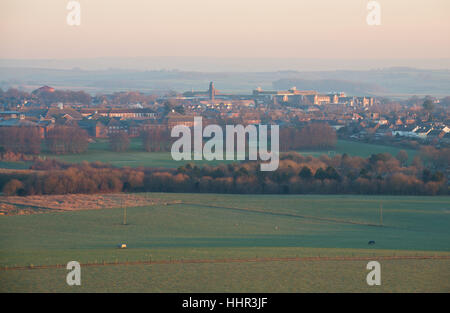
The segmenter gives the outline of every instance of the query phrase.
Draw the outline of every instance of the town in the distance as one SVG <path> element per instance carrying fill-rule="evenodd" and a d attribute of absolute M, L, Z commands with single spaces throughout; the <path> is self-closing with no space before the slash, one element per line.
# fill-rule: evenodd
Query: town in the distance
<path fill-rule="evenodd" d="M 340 92 L 322 93 L 291 88 L 283 91 L 269 91 L 259 88 L 248 94 L 229 94 L 219 91 L 211 81 L 207 90 L 179 93 L 172 91 L 159 95 L 131 91 L 92 95 L 84 91 L 61 90 L 46 86 L 28 92 L 11 89 L 1 92 L 0 100 L 5 111 L 0 111 L 0 163 L 3 175 L 2 193 L 7 196 L 19 196 L 122 192 L 161 192 L 299 194 L 311 193 L 324 194 L 445 195 L 449 192 L 450 123 L 449 105 L 450 97 L 436 98 L 431 96 L 413 97 L 402 100 L 368 96 L 350 96 Z M 175 137 L 178 130 L 191 133 L 191 127 L 195 135 Z M 0 209 L 1 214 L 16 214 L 17 209 Z M 208 130 L 216 129 L 214 137 Z M 270 132 L 260 130 L 270 128 Z"/>
<path fill-rule="evenodd" d="M 46 137 L 50 130 L 59 125 L 75 127 L 85 130 L 90 138 L 107 138 L 113 134 L 122 133 L 130 137 L 138 137 L 149 131 L 164 131 L 176 125 L 185 125 L 189 127 L 194 125 L 194 116 L 202 116 L 205 124 L 278 124 L 282 129 L 291 127 L 300 128 L 313 124 L 323 127 L 331 128 L 339 138 L 409 148 L 417 148 L 421 145 L 428 145 L 437 148 L 450 146 L 449 96 L 440 99 L 431 96 L 419 97 L 415 96 L 402 100 L 391 100 L 387 98 L 366 96 L 350 96 L 342 92 L 321 93 L 311 90 L 297 90 L 294 86 L 288 90 L 263 90 L 259 87 L 248 94 L 225 94 L 216 89 L 212 81 L 206 91 L 188 91 L 181 94 L 174 92 L 159 96 L 132 91 L 92 96 L 83 91 L 56 90 L 48 86 L 44 86 L 29 93 L 14 89 L 0 90 L 0 128 L 15 127 L 30 127 L 39 129 L 42 138 Z M 332 149 L 332 143 L 326 143 L 327 148 Z"/>

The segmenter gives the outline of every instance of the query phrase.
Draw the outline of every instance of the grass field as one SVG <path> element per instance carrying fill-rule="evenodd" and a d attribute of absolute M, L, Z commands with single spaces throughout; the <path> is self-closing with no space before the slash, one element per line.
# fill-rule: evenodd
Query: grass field
<path fill-rule="evenodd" d="M 73 259 L 83 263 L 191 260 L 202 260 L 301 257 L 364 256 L 376 258 L 382 256 L 450 256 L 450 199 L 446 197 L 290 196 L 260 195 L 171 194 L 152 193 L 145 196 L 166 201 L 179 200 L 180 204 L 131 207 L 127 209 L 128 226 L 122 225 L 123 212 L 122 208 L 0 217 L 0 267 L 29 266 L 65 264 Z M 0 270 L 1 291 L 184 291 L 233 291 L 237 292 L 268 291 L 278 292 L 285 291 L 449 291 L 450 260 L 382 260 L 383 286 L 369 290 L 365 282 L 367 261 L 283 261 L 186 264 L 109 265 L 88 267 L 83 270 L 83 287 L 68 289 L 65 285 L 65 268 L 15 270 Z M 380 220 L 380 202 L 383 207 L 383 226 L 379 226 Z M 120 243 L 127 243 L 128 249 L 122 250 L 115 247 Z M 368 240 L 376 240 L 375 246 L 367 246 Z"/>
<path fill-rule="evenodd" d="M 366 158 L 373 154 L 382 153 L 389 153 L 394 156 L 401 150 L 405 150 L 408 154 L 410 162 L 418 151 L 410 149 L 401 149 L 396 147 L 381 145 L 364 143 L 360 142 L 343 140 L 338 140 L 337 144 L 335 148 L 329 151 L 298 151 L 299 153 L 311 155 L 317 157 L 324 153 L 331 155 L 336 154 L 342 154 L 346 153 L 353 156 L 360 156 Z"/>
<path fill-rule="evenodd" d="M 79 163 L 83 161 L 93 162 L 98 161 L 105 162 L 118 167 L 128 166 L 131 167 L 152 167 L 175 168 L 189 162 L 181 161 L 176 161 L 172 159 L 170 152 L 147 152 L 143 150 L 141 140 L 135 138 L 131 140 L 129 151 L 123 152 L 114 152 L 109 149 L 109 145 L 107 140 L 101 139 L 94 143 L 90 144 L 87 152 L 81 154 L 65 155 L 60 155 L 42 154 L 47 158 L 55 158 L 59 160 L 71 163 Z M 226 161 L 193 161 L 190 162 L 200 165 L 205 164 L 216 165 L 220 163 L 226 163 Z"/>
<path fill-rule="evenodd" d="M 382 285 L 370 287 L 366 284 L 365 278 L 368 272 L 365 268 L 367 262 L 346 262 L 324 261 L 289 262 L 245 263 L 185 264 L 177 265 L 145 265 L 97 267 L 82 268 L 82 285 L 70 287 L 64 282 L 68 271 L 64 269 L 54 269 L 32 270 L 0 272 L 0 277 L 3 281 L 0 291 L 49 292 L 188 292 L 235 292 L 239 291 L 252 292 L 397 292 L 450 292 L 449 260 L 422 260 L 408 261 L 382 261 Z"/>
<path fill-rule="evenodd" d="M 124 166 L 137 167 L 142 166 L 175 168 L 187 162 L 183 161 L 173 161 L 169 152 L 157 152 L 149 153 L 142 150 L 141 144 L 139 139 L 133 139 L 129 151 L 120 153 L 113 152 L 109 150 L 107 141 L 103 140 L 90 144 L 88 151 L 86 153 L 75 155 L 66 155 L 56 156 L 44 154 L 47 157 L 56 158 L 63 161 L 75 163 L 86 161 L 90 162 L 97 161 L 107 162 L 116 166 Z M 368 144 L 350 141 L 339 140 L 335 149 L 331 151 L 299 151 L 300 153 L 308 155 L 319 156 L 323 154 L 341 154 L 346 153 L 351 155 L 367 157 L 375 153 L 390 153 L 395 156 L 401 149 L 393 147 L 378 145 Z M 192 161 L 197 164 L 203 164 L 216 165 L 220 163 L 214 161 Z M 411 160 L 417 151 L 412 150 L 407 150 Z M 222 163 L 226 161 L 218 161 Z"/>
<path fill-rule="evenodd" d="M 32 162 L 26 161 L 11 162 L 9 161 L 0 161 L 0 168 L 5 169 L 28 169 L 32 164 Z"/>
<path fill-rule="evenodd" d="M 151 153 L 143 151 L 140 139 L 132 139 L 129 150 L 125 152 L 114 152 L 109 150 L 108 144 L 107 140 L 101 139 L 96 142 L 90 144 L 87 152 L 81 154 L 53 155 L 45 152 L 45 146 L 41 157 L 52 158 L 71 163 L 79 163 L 84 161 L 93 162 L 98 161 L 105 162 L 118 167 L 128 166 L 131 167 L 138 167 L 142 166 L 147 167 L 175 168 L 189 162 L 181 161 L 174 161 L 171 156 L 170 152 L 153 152 Z M 352 141 L 338 140 L 335 149 L 329 150 L 297 151 L 305 155 L 311 155 L 317 157 L 323 154 L 333 155 L 346 153 L 355 156 L 368 157 L 372 154 L 381 153 L 389 153 L 395 156 L 401 149 L 394 147 L 356 142 Z M 19 169 L 27 169 L 31 164 L 31 162 L 0 162 L 0 168 Z M 227 162 L 231 163 L 233 161 L 216 161 L 194 160 L 190 162 L 200 165 L 207 164 L 213 166 Z M 405 149 L 408 154 L 411 161 L 418 151 Z"/>

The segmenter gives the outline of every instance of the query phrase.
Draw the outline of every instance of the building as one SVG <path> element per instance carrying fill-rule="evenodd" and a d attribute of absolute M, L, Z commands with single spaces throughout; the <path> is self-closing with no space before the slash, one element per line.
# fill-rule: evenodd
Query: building
<path fill-rule="evenodd" d="M 113 118 L 130 119 L 152 119 L 156 118 L 156 112 L 150 109 L 146 108 L 99 108 L 95 109 L 89 108 L 84 108 L 80 110 L 80 114 L 85 117 L 92 117 L 92 116 Z"/>
<path fill-rule="evenodd" d="M 291 89 L 283 91 L 264 91 L 259 87 L 255 90 L 253 90 L 253 96 L 257 101 L 261 102 L 284 103 L 288 103 L 294 105 L 317 105 L 336 104 L 343 103 L 348 104 L 346 103 L 350 100 L 354 101 L 353 97 L 347 99 L 345 93 L 341 92 L 337 93 L 321 94 L 316 91 L 312 90 L 297 90 L 296 86 L 291 88 Z"/>
<path fill-rule="evenodd" d="M 169 129 L 173 128 L 175 126 L 179 125 L 183 125 L 189 127 L 193 127 L 194 125 L 194 116 L 192 115 L 183 115 L 176 112 L 170 112 L 166 117 L 166 124 Z"/>
<path fill-rule="evenodd" d="M 26 120 L 22 118 L 20 119 L 16 119 L 0 120 L 0 128 L 3 127 L 31 127 L 38 128 L 39 132 L 40 132 L 41 138 L 45 138 L 48 131 L 48 130 L 54 126 L 54 124 L 50 122 L 46 121 L 41 121 L 37 122 Z"/>
<path fill-rule="evenodd" d="M 184 92 L 183 95 L 183 99 L 193 100 L 198 99 L 208 99 L 214 101 L 219 93 L 215 88 L 213 82 L 211 81 L 209 85 L 209 89 L 206 91 L 193 91 Z"/>
<path fill-rule="evenodd" d="M 0 118 L 5 119 L 15 119 L 20 118 L 21 114 L 21 112 L 17 111 L 0 111 Z"/>
<path fill-rule="evenodd" d="M 213 101 L 215 100 L 215 97 L 216 93 L 215 88 L 213 82 L 210 82 L 208 93 L 209 97 L 210 100 Z"/>

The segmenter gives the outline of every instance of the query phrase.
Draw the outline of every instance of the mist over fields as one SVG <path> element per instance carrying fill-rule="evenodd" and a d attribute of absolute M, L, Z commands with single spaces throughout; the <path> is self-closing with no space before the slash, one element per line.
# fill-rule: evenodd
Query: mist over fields
<path fill-rule="evenodd" d="M 223 59 L 205 58 L 201 61 L 197 58 L 136 58 L 132 59 L 118 58 L 103 58 L 101 59 L 59 60 L 0 60 L 0 88 L 5 89 L 12 87 L 30 91 L 43 85 L 48 85 L 60 89 L 84 90 L 90 93 L 136 90 L 149 93 L 164 93 L 170 90 L 179 92 L 191 90 L 206 90 L 210 81 L 214 81 L 217 88 L 223 92 L 248 94 L 259 85 L 264 89 L 287 89 L 295 86 L 299 89 L 309 90 L 311 89 L 326 93 L 343 91 L 350 95 L 366 95 L 404 98 L 415 95 L 447 96 L 450 89 L 450 70 L 437 68 L 450 68 L 448 59 L 413 63 L 425 65 L 429 69 L 422 69 L 410 67 L 388 67 L 393 64 L 407 65 L 413 62 L 375 62 L 323 60 L 314 60 L 240 59 Z"/>

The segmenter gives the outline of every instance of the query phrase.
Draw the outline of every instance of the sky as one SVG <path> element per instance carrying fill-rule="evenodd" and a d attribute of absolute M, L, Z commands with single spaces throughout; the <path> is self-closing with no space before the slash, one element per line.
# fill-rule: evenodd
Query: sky
<path fill-rule="evenodd" d="M 70 0 L 0 0 L 0 59 L 53 59 L 76 58 L 173 56 L 237 57 L 246 58 L 391 59 L 429 59 L 450 58 L 450 0 L 378 0 L 381 10 L 381 26 L 369 26 L 365 20 L 370 11 L 366 7 L 369 0 L 143 0 L 80 0 L 81 18 L 79 26 L 69 26 L 66 21 L 69 11 L 66 7 Z"/>

